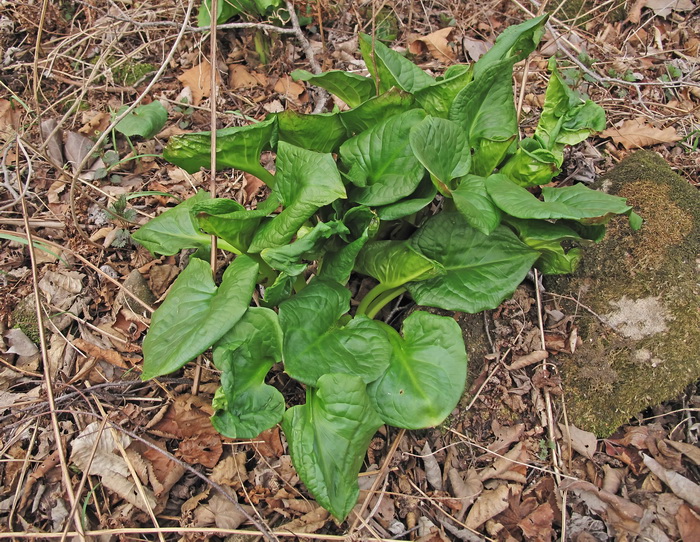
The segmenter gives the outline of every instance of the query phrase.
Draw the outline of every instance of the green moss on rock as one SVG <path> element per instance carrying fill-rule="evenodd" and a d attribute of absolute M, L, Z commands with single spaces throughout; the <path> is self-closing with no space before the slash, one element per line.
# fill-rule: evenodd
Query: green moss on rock
<path fill-rule="evenodd" d="M 581 266 L 573 276 L 552 278 L 548 289 L 561 294 L 576 297 L 597 316 L 578 307 L 580 336 L 584 342 L 573 355 L 560 356 L 567 405 L 574 424 L 604 437 L 644 409 L 675 397 L 689 384 L 700 378 L 700 259 L 700 192 L 671 170 L 663 159 L 651 152 L 640 151 L 627 158 L 600 180 L 597 187 L 625 198 L 645 220 L 642 230 L 632 232 L 624 218 L 614 218 L 602 243 L 585 249 Z M 577 310 L 572 302 L 570 311 Z"/>
<path fill-rule="evenodd" d="M 26 336 L 36 344 L 40 342 L 39 329 L 36 316 L 34 301 L 34 297 L 31 295 L 22 299 L 15 308 L 12 313 L 12 323 L 13 327 L 19 328 Z"/>

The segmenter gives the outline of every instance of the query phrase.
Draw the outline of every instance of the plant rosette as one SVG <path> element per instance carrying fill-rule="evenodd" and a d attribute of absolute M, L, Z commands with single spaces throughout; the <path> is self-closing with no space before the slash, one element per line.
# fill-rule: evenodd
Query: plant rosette
<path fill-rule="evenodd" d="M 375 318 L 390 301 L 406 292 L 420 305 L 471 313 L 494 308 L 511 295 L 533 266 L 548 274 L 571 273 L 581 257 L 575 245 L 600 240 L 606 222 L 614 215 L 627 214 L 634 228 L 642 222 L 624 199 L 579 186 L 547 187 L 560 170 L 565 146 L 578 143 L 606 126 L 603 109 L 566 87 L 553 62 L 541 118 L 532 137 L 520 140 L 512 86 L 513 65 L 532 53 L 543 33 L 546 15 L 506 29 L 490 50 L 472 65 L 452 65 L 441 77 L 432 77 L 404 57 L 367 35 L 360 35 L 360 47 L 371 77 L 336 71 L 316 75 L 297 70 L 293 76 L 324 88 L 351 106 L 349 110 L 310 115 L 286 111 L 251 125 L 220 130 L 216 136 L 217 167 L 240 169 L 264 180 L 271 194 L 254 209 L 201 192 L 142 226 L 132 237 L 154 253 L 170 255 L 187 248 L 197 250 L 154 315 L 144 343 L 143 379 L 174 372 L 211 347 L 214 363 L 221 372 L 221 386 L 214 398 L 213 426 L 227 437 L 248 439 L 281 422 L 296 470 L 312 496 L 339 520 L 345 519 L 359 497 L 357 478 L 370 439 L 382 423 L 414 430 L 439 425 L 456 407 L 465 387 L 467 357 L 460 327 L 452 318 L 417 311 L 405 319 L 399 331 Z M 210 166 L 210 132 L 172 136 L 163 157 L 190 172 Z M 306 389 L 306 403 L 286 409 L 283 395 L 264 381 L 268 371 L 277 363 Z M 211 234 L 218 238 L 218 246 L 237 255 L 216 286 L 207 262 Z M 349 281 L 360 274 L 377 282 L 352 308 Z M 276 152 L 274 175 L 260 165 L 261 152 Z M 250 306 L 256 289 L 261 307 Z"/>

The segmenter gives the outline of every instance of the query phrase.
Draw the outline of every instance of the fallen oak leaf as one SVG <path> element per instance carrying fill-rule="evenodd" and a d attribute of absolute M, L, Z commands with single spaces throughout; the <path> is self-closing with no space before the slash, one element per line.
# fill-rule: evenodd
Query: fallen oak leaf
<path fill-rule="evenodd" d="M 679 141 L 682 139 L 677 133 L 674 127 L 670 126 L 662 130 L 655 127 L 647 123 L 643 117 L 639 117 L 634 119 L 624 121 L 619 127 L 611 127 L 600 133 L 600 136 L 604 138 L 611 138 L 615 144 L 620 144 L 626 149 L 632 149 L 646 147 L 664 143 L 671 143 Z"/>
<path fill-rule="evenodd" d="M 192 91 L 193 105 L 198 106 L 203 98 L 209 97 L 211 93 L 211 74 L 212 66 L 208 60 L 204 60 L 203 62 L 183 72 L 177 79 L 185 86 L 189 87 Z M 217 85 L 221 85 L 220 77 L 217 70 L 216 79 Z"/>

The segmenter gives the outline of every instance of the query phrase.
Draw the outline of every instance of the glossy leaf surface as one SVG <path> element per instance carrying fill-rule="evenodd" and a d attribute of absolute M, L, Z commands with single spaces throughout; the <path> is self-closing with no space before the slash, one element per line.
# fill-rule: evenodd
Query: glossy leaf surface
<path fill-rule="evenodd" d="M 192 210 L 197 204 L 209 200 L 209 192 L 199 191 L 195 195 L 148 222 L 132 234 L 132 238 L 153 253 L 164 255 L 173 255 L 184 249 L 206 249 L 210 246 L 211 240 L 210 236 L 201 232 L 196 221 L 192 215 Z"/>
<path fill-rule="evenodd" d="M 217 131 L 216 145 L 217 149 L 217 170 L 229 168 L 235 168 L 254 175 L 273 188 L 275 181 L 275 177 L 260 164 L 261 153 L 265 150 L 271 150 L 277 129 L 276 118 L 272 118 L 258 123 L 245 126 L 227 128 Z M 163 158 L 181 167 L 190 173 L 198 172 L 201 168 L 211 169 L 211 132 L 202 132 L 172 136 L 163 151 Z"/>
<path fill-rule="evenodd" d="M 115 130 L 127 136 L 139 136 L 145 139 L 150 139 L 163 129 L 168 117 L 167 111 L 160 101 L 156 100 L 148 104 L 137 107 L 115 126 Z M 124 106 L 118 110 L 117 116 L 126 110 L 129 106 Z"/>
<path fill-rule="evenodd" d="M 272 427 L 281 420 L 285 409 L 284 397 L 277 389 L 264 382 L 265 377 L 273 365 L 281 360 L 282 334 L 275 312 L 265 308 L 251 307 L 227 334 L 220 339 L 214 349 L 213 357 L 216 367 L 222 371 L 221 386 L 217 391 L 212 404 L 216 411 L 212 419 L 212 424 L 217 431 L 230 438 L 253 439 L 263 431 Z"/>
<path fill-rule="evenodd" d="M 412 194 L 419 184 L 424 174 L 424 168 L 414 154 L 409 143 L 410 129 L 424 118 L 425 113 L 420 110 L 412 110 L 405 113 L 392 117 L 385 121 L 345 142 L 340 149 L 341 159 L 348 171 L 345 175 L 356 186 L 350 190 L 350 198 L 357 203 L 373 206 L 393 203 Z"/>
<path fill-rule="evenodd" d="M 391 327 L 385 326 L 393 348 L 390 365 L 386 373 L 367 388 L 373 405 L 383 420 L 388 424 L 408 429 L 417 429 L 436 426 L 444 420 L 456 406 L 464 391 L 467 369 L 467 357 L 460 326 L 451 318 L 418 311 L 411 314 L 402 324 L 402 337 Z"/>
<path fill-rule="evenodd" d="M 384 331 L 379 323 L 364 317 L 354 318 L 344 325 L 339 320 L 349 309 L 350 291 L 334 282 L 314 280 L 298 294 L 280 304 L 279 311 L 280 324 L 284 333 L 284 344 L 283 348 L 285 371 L 292 377 L 308 385 L 315 385 L 322 375 L 328 373 L 343 373 L 357 376 L 367 383 L 377 379 L 388 366 L 390 347 Z"/>
<path fill-rule="evenodd" d="M 358 476 L 366 450 L 373 435 L 383 422 L 371 405 L 364 382 L 359 378 L 345 374 L 326 374 L 318 380 L 318 389 L 307 389 L 307 404 L 289 408 L 284 416 L 282 425 L 288 442 L 293 463 L 304 484 L 319 503 L 341 521 L 347 516 L 357 501 L 359 493 Z"/>
<path fill-rule="evenodd" d="M 486 189 L 485 178 L 477 175 L 468 175 L 461 179 L 459 186 L 452 193 L 452 198 L 457 209 L 467 221 L 471 227 L 488 236 L 500 223 L 502 214 L 489 195 Z"/>
<path fill-rule="evenodd" d="M 354 73 L 337 70 L 333 70 L 319 74 L 314 74 L 305 70 L 293 70 L 291 74 L 294 79 L 306 81 L 323 88 L 340 99 L 352 108 L 356 107 L 365 102 L 375 95 L 376 88 L 372 79 Z"/>
<path fill-rule="evenodd" d="M 408 284 L 409 291 L 418 304 L 473 313 L 496 307 L 504 299 L 512 293 L 524 278 L 539 254 L 525 245 L 507 228 L 500 226 L 487 236 L 472 228 L 460 214 L 444 212 L 431 218 L 411 239 L 414 248 L 427 257 L 444 265 L 445 274 L 428 280 Z"/>
<path fill-rule="evenodd" d="M 144 380 L 173 372 L 206 350 L 232 328 L 248 309 L 257 277 L 258 265 L 247 256 L 239 256 L 224 272 L 221 285 L 217 288 L 213 280 L 209 264 L 194 257 L 176 279 L 165 301 L 153 314 L 149 331 L 143 342 L 144 363 L 142 376 Z"/>
<path fill-rule="evenodd" d="M 308 218 L 312 216 L 321 206 L 331 203 L 337 199 L 346 197 L 345 189 L 334 160 L 331 154 L 311 151 L 280 141 L 278 146 L 277 165 L 277 182 L 276 193 L 284 206 L 284 210 L 260 228 L 256 234 L 249 249 L 252 252 L 258 252 L 266 248 L 281 246 L 289 242 Z"/>

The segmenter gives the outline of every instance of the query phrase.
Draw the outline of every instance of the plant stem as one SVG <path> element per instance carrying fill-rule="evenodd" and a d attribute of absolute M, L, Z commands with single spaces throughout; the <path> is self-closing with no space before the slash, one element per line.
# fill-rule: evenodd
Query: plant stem
<path fill-rule="evenodd" d="M 384 292 L 380 295 L 376 297 L 374 301 L 367 310 L 366 314 L 368 317 L 373 319 L 382 308 L 391 301 L 407 290 L 405 286 L 399 286 Z"/>
<path fill-rule="evenodd" d="M 381 283 L 379 283 L 366 294 L 360 303 L 356 311 L 356 315 L 367 315 L 367 310 L 372 302 L 379 296 L 384 292 L 391 289 L 385 285 Z"/>

